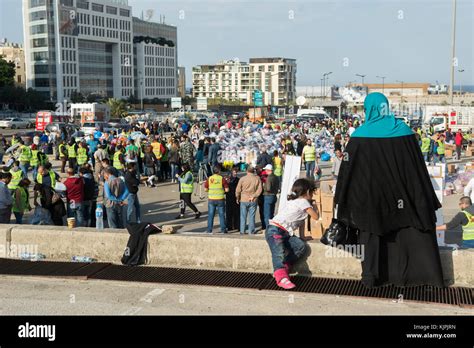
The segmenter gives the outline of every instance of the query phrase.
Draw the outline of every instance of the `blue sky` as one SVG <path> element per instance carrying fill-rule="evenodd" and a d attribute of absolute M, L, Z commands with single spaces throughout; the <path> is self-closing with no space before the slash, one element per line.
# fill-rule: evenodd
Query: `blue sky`
<path fill-rule="evenodd" d="M 320 85 L 321 74 L 332 70 L 330 83 L 343 84 L 360 79 L 354 74 L 366 74 L 365 82 L 374 83 L 381 82 L 377 75 L 386 76 L 386 84 L 398 80 L 409 82 L 432 82 L 449 83 L 451 51 L 451 0 L 289 0 L 129 0 L 135 16 L 140 16 L 142 11 L 153 10 L 152 20 L 159 21 L 160 14 L 166 16 L 166 23 L 178 26 L 179 64 L 186 67 L 187 79 L 189 83 L 192 65 L 212 64 L 224 59 L 238 58 L 246 62 L 251 57 L 263 57 L 278 56 L 296 58 L 298 67 L 297 85 Z M 457 0 L 457 21 L 456 54 L 459 66 L 464 72 L 456 75 L 456 84 L 460 83 L 474 85 L 474 2 L 470 0 Z M 0 0 L 0 36 L 15 42 L 23 42 L 21 0 Z"/>

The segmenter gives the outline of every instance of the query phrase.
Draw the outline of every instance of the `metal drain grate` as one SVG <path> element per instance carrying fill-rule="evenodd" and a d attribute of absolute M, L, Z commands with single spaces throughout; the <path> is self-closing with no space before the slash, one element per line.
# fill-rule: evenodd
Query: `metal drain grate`
<path fill-rule="evenodd" d="M 147 267 L 132 267 L 102 263 L 80 263 L 0 259 L 0 274 L 9 275 L 18 275 L 64 277 L 80 277 L 89 279 L 160 283 L 226 287 L 265 290 L 272 290 L 285 291 L 278 287 L 270 274 L 211 270 L 202 270 L 175 268 Z M 303 293 L 312 293 L 398 300 L 424 302 L 463 306 L 474 306 L 474 289 L 462 287 L 439 288 L 430 286 L 403 287 L 387 286 L 368 289 L 358 280 L 295 276 L 291 280 L 298 286 L 293 291 Z"/>

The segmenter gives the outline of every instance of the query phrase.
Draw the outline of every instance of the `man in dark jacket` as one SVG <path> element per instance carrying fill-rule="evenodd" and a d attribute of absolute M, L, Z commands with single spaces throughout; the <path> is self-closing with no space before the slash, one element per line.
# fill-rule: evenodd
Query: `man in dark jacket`
<path fill-rule="evenodd" d="M 84 180 L 84 199 L 82 204 L 83 218 L 83 223 L 84 227 L 95 227 L 95 212 L 97 196 L 98 192 L 98 188 L 95 181 L 91 171 L 87 167 L 83 167 L 79 169 L 79 173 L 80 177 Z"/>
<path fill-rule="evenodd" d="M 136 168 L 136 164 L 132 162 L 127 164 L 127 171 L 125 174 L 125 183 L 129 192 L 128 201 L 127 211 L 127 215 L 126 220 L 128 225 L 131 221 L 133 210 L 135 210 L 136 222 L 139 223 L 141 222 L 140 205 L 138 197 L 138 193 L 140 181 L 137 177 Z"/>
<path fill-rule="evenodd" d="M 216 143 L 216 139 L 215 138 L 211 138 L 211 145 L 209 149 L 209 163 L 211 167 L 212 167 L 216 166 L 219 162 L 218 159 L 220 147 L 219 143 Z"/>
<path fill-rule="evenodd" d="M 256 166 L 262 168 L 266 167 L 267 165 L 272 164 L 272 158 L 267 152 L 267 150 L 265 146 L 262 146 L 261 148 L 261 152 L 257 158 L 257 161 Z"/>
<path fill-rule="evenodd" d="M 264 212 L 264 225 L 269 227 L 269 220 L 274 217 L 275 208 L 277 201 L 277 196 L 279 189 L 279 180 L 273 173 L 273 166 L 269 163 L 264 169 L 267 175 L 266 181 L 263 186 Z"/>

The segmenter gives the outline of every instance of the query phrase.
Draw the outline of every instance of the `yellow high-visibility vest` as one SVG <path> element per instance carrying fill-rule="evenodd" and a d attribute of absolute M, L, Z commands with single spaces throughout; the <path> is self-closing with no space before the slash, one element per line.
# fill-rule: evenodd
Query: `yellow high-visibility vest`
<path fill-rule="evenodd" d="M 79 148 L 77 152 L 77 163 L 80 165 L 86 164 L 88 156 L 87 155 L 87 149 L 85 148 Z"/>
<path fill-rule="evenodd" d="M 12 168 L 10 171 L 11 175 L 12 173 L 12 178 L 9 184 L 8 183 L 8 188 L 11 190 L 15 190 L 17 189 L 19 184 L 23 177 L 23 173 L 21 170 L 15 171 L 14 172 Z"/>
<path fill-rule="evenodd" d="M 28 162 L 30 161 L 32 156 L 30 148 L 24 145 L 22 147 L 21 145 L 21 150 L 19 158 L 20 163 L 21 162 Z"/>
<path fill-rule="evenodd" d="M 282 159 L 279 157 L 275 157 L 273 158 L 274 174 L 276 176 L 282 176 Z"/>
<path fill-rule="evenodd" d="M 38 166 L 39 161 L 38 160 L 38 150 L 31 150 L 32 158 L 31 156 L 30 165 L 33 167 Z"/>
<path fill-rule="evenodd" d="M 310 162 L 315 161 L 316 157 L 316 150 L 314 146 L 310 146 L 306 145 L 303 150 L 304 157 L 304 161 L 306 162 Z"/>
<path fill-rule="evenodd" d="M 463 240 L 474 240 L 474 222 L 471 220 L 474 215 L 471 214 L 466 211 L 463 211 L 466 216 L 468 220 L 468 224 L 467 224 L 464 226 L 462 226 L 463 234 Z"/>
<path fill-rule="evenodd" d="M 55 187 L 56 181 L 56 176 L 53 171 L 49 171 L 49 175 L 51 179 L 51 186 L 54 190 Z M 39 184 L 43 184 L 43 177 L 42 175 L 38 173 L 37 177 L 37 181 Z"/>
<path fill-rule="evenodd" d="M 125 168 L 120 160 L 121 151 L 116 151 L 114 155 L 113 162 L 113 167 L 117 169 L 118 170 L 122 170 Z"/>
<path fill-rule="evenodd" d="M 217 174 L 213 174 L 208 180 L 209 185 L 207 186 L 209 187 L 208 198 L 211 200 L 223 200 L 225 197 L 225 192 L 222 184 L 223 180 L 223 177 Z"/>
<path fill-rule="evenodd" d="M 68 155 L 69 158 L 74 158 L 78 157 L 76 155 L 75 145 L 69 146 L 71 145 L 67 145 Z"/>
<path fill-rule="evenodd" d="M 192 179 L 191 183 L 188 184 L 183 182 L 180 183 L 180 192 L 183 193 L 191 193 L 193 192 L 194 182 L 194 178 L 191 172 L 190 171 L 181 175 L 181 178 L 184 178 L 189 172 L 191 175 Z"/>

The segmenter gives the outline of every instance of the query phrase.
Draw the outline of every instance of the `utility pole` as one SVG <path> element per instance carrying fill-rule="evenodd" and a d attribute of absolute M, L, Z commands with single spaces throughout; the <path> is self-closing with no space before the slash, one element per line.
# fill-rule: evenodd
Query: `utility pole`
<path fill-rule="evenodd" d="M 376 76 L 377 78 L 381 78 L 382 80 L 382 94 L 384 94 L 384 81 L 386 77 L 384 76 Z"/>
<path fill-rule="evenodd" d="M 452 46 L 452 54 L 450 68 L 451 68 L 450 81 L 449 98 L 450 96 L 450 104 L 453 105 L 453 96 L 454 82 L 454 78 L 455 58 L 456 60 L 455 53 L 455 47 L 456 25 L 456 0 L 453 0 L 452 24 L 452 40 L 451 44 Z"/>

